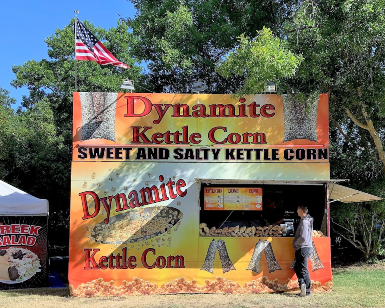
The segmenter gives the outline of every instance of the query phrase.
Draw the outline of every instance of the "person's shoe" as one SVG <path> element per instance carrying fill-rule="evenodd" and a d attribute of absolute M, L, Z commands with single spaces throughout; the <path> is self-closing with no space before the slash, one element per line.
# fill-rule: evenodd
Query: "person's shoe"
<path fill-rule="evenodd" d="M 302 297 L 306 296 L 306 284 L 301 284 L 300 289 L 300 296 Z"/>

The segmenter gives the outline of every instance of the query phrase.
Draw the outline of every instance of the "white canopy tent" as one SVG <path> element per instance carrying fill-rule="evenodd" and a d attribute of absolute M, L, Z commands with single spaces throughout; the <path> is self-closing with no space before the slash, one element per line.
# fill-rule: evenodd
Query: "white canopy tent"
<path fill-rule="evenodd" d="M 42 199 L 37 198 L 0 180 L 0 215 L 9 215 L 13 216 L 34 215 L 39 216 L 44 215 L 48 215 L 48 200 Z"/>

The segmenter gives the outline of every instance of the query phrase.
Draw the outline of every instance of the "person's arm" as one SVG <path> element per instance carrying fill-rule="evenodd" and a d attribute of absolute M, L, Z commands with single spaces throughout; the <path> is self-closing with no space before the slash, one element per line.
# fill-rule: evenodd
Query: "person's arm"
<path fill-rule="evenodd" d="M 284 218 L 282 218 L 276 222 L 275 225 L 280 225 L 284 220 Z"/>
<path fill-rule="evenodd" d="M 300 245 L 305 242 L 307 233 L 308 233 L 309 225 L 302 220 L 301 219 L 300 226 L 299 224 L 298 228 L 302 228 L 300 230 L 299 236 L 295 243 L 292 245 Z"/>

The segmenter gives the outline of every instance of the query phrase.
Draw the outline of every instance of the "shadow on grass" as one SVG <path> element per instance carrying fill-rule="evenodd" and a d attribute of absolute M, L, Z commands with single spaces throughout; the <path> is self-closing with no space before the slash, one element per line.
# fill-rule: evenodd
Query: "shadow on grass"
<path fill-rule="evenodd" d="M 18 296 L 33 295 L 45 296 L 64 297 L 69 297 L 70 295 L 69 288 L 67 287 L 65 288 L 39 288 L 23 289 L 5 290 L 1 290 L 0 293 L 4 296 L 14 296 L 14 297 Z"/>

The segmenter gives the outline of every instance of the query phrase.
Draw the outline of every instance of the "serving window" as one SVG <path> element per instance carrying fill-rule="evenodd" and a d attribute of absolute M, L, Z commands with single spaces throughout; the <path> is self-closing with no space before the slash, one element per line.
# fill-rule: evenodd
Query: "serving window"
<path fill-rule="evenodd" d="M 326 185 L 321 184 L 307 185 L 275 185 L 269 184 L 251 185 L 241 184 L 237 185 L 231 184 L 217 184 L 219 185 L 201 183 L 199 233 L 201 237 L 293 237 L 300 219 L 297 214 L 298 205 L 304 205 L 308 207 L 309 213 L 314 219 L 313 225 L 314 229 L 313 236 L 317 237 L 326 235 L 325 211 L 326 207 Z"/>

